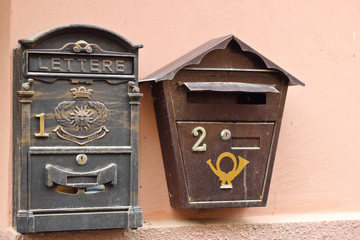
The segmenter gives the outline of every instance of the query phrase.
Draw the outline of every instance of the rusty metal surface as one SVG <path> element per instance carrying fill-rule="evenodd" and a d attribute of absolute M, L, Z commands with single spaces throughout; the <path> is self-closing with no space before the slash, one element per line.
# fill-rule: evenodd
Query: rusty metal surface
<path fill-rule="evenodd" d="M 153 75 L 158 77 L 152 84 L 154 104 L 157 119 L 162 152 L 171 206 L 181 208 L 209 208 L 265 206 L 267 201 L 270 183 L 287 90 L 290 81 L 288 76 L 278 70 L 267 69 L 263 59 L 253 53 L 244 52 L 235 38 L 231 37 L 226 40 L 222 39 L 213 40 L 193 52 L 191 59 L 196 60 L 197 65 L 190 65 L 186 68 L 184 64 L 170 64 L 172 71 L 168 68 Z M 171 81 L 162 81 L 161 76 L 164 72 L 174 74 Z M 216 43 L 223 42 L 223 49 L 216 49 Z M 184 63 L 190 58 L 185 56 L 180 62 Z M 203 54 L 197 55 L 200 50 Z M 191 61 L 186 63 L 195 64 Z"/>
<path fill-rule="evenodd" d="M 183 76 L 178 74 L 173 81 L 164 81 L 157 83 L 153 86 L 153 93 L 156 100 L 154 104 L 157 118 L 160 140 L 171 205 L 180 208 L 207 208 L 264 206 L 267 200 L 271 176 L 276 150 L 285 98 L 287 90 L 287 84 L 277 83 L 276 87 L 281 93 L 264 93 L 280 97 L 271 99 L 268 95 L 267 104 L 237 104 L 233 105 L 224 100 L 224 95 L 210 95 L 214 92 L 209 92 L 209 97 L 214 99 L 212 103 L 202 104 L 187 101 L 186 92 L 177 85 L 183 82 Z M 232 189 L 219 189 L 221 182 L 219 178 L 211 169 L 207 162 L 210 158 L 212 165 L 216 166 L 217 158 L 224 152 L 229 152 L 235 156 L 243 158 L 250 162 L 234 179 Z M 195 136 L 191 132 L 198 127 L 204 128 L 206 136 L 199 144 L 200 149 L 206 145 L 205 149 L 196 152 L 191 151 L 201 135 Z M 231 164 L 231 159 L 225 159 L 220 162 L 224 172 L 235 166 Z M 231 132 L 230 140 L 223 136 L 227 129 Z M 205 76 L 202 81 L 209 80 Z M 199 99 L 204 99 L 202 94 Z M 196 94 L 205 92 L 193 92 Z M 199 79 L 198 75 L 193 77 Z"/>
<path fill-rule="evenodd" d="M 287 85 L 283 76 L 275 73 L 251 73 L 233 72 L 224 74 L 223 72 L 212 72 L 210 73 L 202 71 L 184 71 L 180 70 L 173 81 L 166 81 L 165 85 L 169 85 L 171 92 L 171 100 L 174 107 L 173 111 L 176 119 L 181 120 L 212 121 L 275 121 L 277 118 L 278 108 L 282 95 L 282 89 L 283 85 Z M 189 91 L 184 85 L 190 82 L 199 84 L 206 83 L 221 82 L 225 85 L 250 84 L 258 85 L 256 84 L 272 86 L 279 93 L 270 92 L 266 93 L 258 92 L 249 93 L 243 92 L 233 92 Z"/>
<path fill-rule="evenodd" d="M 28 39 L 19 40 L 20 46 L 14 50 L 14 179 L 13 224 L 17 231 L 22 233 L 37 232 L 138 227 L 142 226 L 142 211 L 138 204 L 138 116 L 139 100 L 142 96 L 138 87 L 138 49 L 142 45 L 134 45 L 118 34 L 99 27 L 87 25 L 68 25 L 46 31 Z"/>
<path fill-rule="evenodd" d="M 270 85 L 266 84 L 243 83 L 240 82 L 184 82 L 184 85 L 191 91 L 206 91 L 227 92 L 266 92 L 279 93 L 279 91 L 274 87 Z"/>
<path fill-rule="evenodd" d="M 140 82 L 150 81 L 154 81 L 156 82 L 166 80 L 172 80 L 178 71 L 188 66 L 195 65 L 199 64 L 206 55 L 214 50 L 225 49 L 232 40 L 236 42 L 242 51 L 254 54 L 264 62 L 266 69 L 272 69 L 277 70 L 282 73 L 288 78 L 290 85 L 300 85 L 305 86 L 305 84 L 297 79 L 292 75 L 265 57 L 233 35 L 231 34 L 226 36 L 213 39 L 205 43 L 170 63 L 151 74 L 147 76 L 140 80 Z"/>
<path fill-rule="evenodd" d="M 199 202 L 230 201 L 239 202 L 243 201 L 250 202 L 261 202 L 264 192 L 264 177 L 266 169 L 273 135 L 274 123 L 230 123 L 208 122 L 188 122 L 178 121 L 177 126 L 179 134 L 179 138 L 183 161 L 186 174 L 186 184 L 188 191 L 190 204 L 195 204 Z M 239 156 L 249 162 L 243 170 L 238 172 L 231 182 L 232 188 L 222 188 L 220 178 L 213 172 L 228 173 L 233 170 L 237 171 L 239 165 Z M 190 134 L 194 128 L 200 126 L 206 130 L 206 136 L 201 144 L 206 144 L 207 151 L 201 152 L 193 152 L 191 149 L 198 139 Z M 220 155 L 225 152 L 229 152 L 236 157 L 235 163 L 228 157 L 217 160 Z M 224 140 L 220 138 L 220 134 L 225 129 L 231 133 L 231 138 Z M 209 166 L 214 166 L 215 170 Z"/>

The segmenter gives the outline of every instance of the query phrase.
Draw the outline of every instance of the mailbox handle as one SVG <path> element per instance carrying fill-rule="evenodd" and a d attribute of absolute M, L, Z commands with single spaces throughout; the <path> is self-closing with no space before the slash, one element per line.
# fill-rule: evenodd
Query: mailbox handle
<path fill-rule="evenodd" d="M 91 187 L 110 182 L 114 185 L 117 183 L 117 165 L 113 163 L 103 168 L 94 171 L 86 172 L 75 172 L 55 166 L 51 165 L 52 164 L 47 164 L 45 168 L 45 182 L 48 187 L 52 187 L 54 183 L 68 187 L 83 188 Z M 87 182 L 80 182 L 86 179 L 96 180 L 95 181 Z M 70 182 L 70 178 L 71 179 L 75 180 Z M 78 183 L 76 180 L 80 180 Z"/>
<path fill-rule="evenodd" d="M 263 93 L 280 93 L 274 86 L 266 84 L 251 83 L 231 82 L 185 82 L 181 84 L 183 84 L 186 86 L 189 91 L 205 91 L 228 92 L 242 92 Z"/>

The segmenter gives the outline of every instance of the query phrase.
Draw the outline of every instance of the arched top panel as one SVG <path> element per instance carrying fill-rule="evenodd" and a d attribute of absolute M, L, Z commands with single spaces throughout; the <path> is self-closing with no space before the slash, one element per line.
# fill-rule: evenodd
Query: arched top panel
<path fill-rule="evenodd" d="M 112 83 L 117 83 L 132 80 L 137 80 L 138 70 L 138 49 L 143 45 L 135 45 L 124 37 L 110 30 L 96 26 L 80 24 L 72 24 L 58 27 L 39 33 L 29 38 L 19 40 L 20 46 L 18 46 L 15 52 L 19 55 L 19 62 L 22 66 L 22 73 L 26 78 L 30 78 L 41 81 L 52 82 L 62 79 L 70 80 L 79 79 L 91 81 L 94 80 L 105 80 Z"/>
<path fill-rule="evenodd" d="M 100 42 L 104 43 L 100 47 L 106 51 L 127 52 L 135 52 L 138 48 L 142 48 L 144 46 L 134 44 L 124 37 L 119 34 L 115 32 L 98 26 L 83 24 L 71 24 L 50 29 L 36 34 L 29 38 L 25 39 L 20 39 L 19 43 L 29 48 L 38 49 L 48 49 L 61 48 L 67 43 L 72 42 L 76 42 L 80 40 L 85 41 L 89 43 Z M 61 35 L 61 39 L 57 37 Z"/>

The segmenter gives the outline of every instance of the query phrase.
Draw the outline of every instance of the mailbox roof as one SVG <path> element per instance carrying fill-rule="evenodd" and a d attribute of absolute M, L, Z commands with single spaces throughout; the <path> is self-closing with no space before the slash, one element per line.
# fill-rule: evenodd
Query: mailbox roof
<path fill-rule="evenodd" d="M 98 26 L 85 24 L 71 24 L 67 25 L 61 26 L 44 31 L 36 34 L 29 38 L 25 39 L 20 39 L 18 42 L 27 46 L 32 47 L 36 46 L 38 42 L 40 42 L 44 39 L 61 34 L 74 32 L 79 31 L 83 31 L 97 33 L 105 37 L 106 36 L 113 39 L 119 43 L 123 46 L 128 48 L 128 50 L 133 51 L 139 48 L 143 48 L 143 45 L 138 45 L 134 44 L 124 37 L 119 34 L 115 32 Z"/>
<path fill-rule="evenodd" d="M 186 54 L 163 67 L 151 74 L 140 80 L 139 82 L 152 81 L 158 82 L 165 80 L 172 80 L 178 71 L 185 67 L 190 65 L 199 64 L 205 55 L 212 51 L 220 49 L 225 49 L 231 40 L 235 40 L 243 51 L 250 52 L 258 56 L 265 64 L 269 69 L 273 69 L 277 70 L 281 72 L 289 79 L 290 85 L 300 85 L 305 86 L 305 84 L 294 77 L 294 76 L 287 72 L 277 65 L 240 40 L 232 34 L 225 36 L 221 37 L 210 40 Z"/>

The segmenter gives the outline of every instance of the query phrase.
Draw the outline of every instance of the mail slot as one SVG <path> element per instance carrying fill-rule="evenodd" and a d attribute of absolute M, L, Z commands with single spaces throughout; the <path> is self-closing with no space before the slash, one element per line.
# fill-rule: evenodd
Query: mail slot
<path fill-rule="evenodd" d="M 136 228 L 142 226 L 142 212 L 138 204 L 138 108 L 141 95 L 138 86 L 138 49 L 143 46 L 133 44 L 119 34 L 103 28 L 87 25 L 68 25 L 49 30 L 38 34 L 31 38 L 19 40 L 20 45 L 14 51 L 14 198 L 13 225 L 20 233 L 75 230 L 121 228 Z"/>
<path fill-rule="evenodd" d="M 143 79 L 142 82 L 151 81 L 162 152 L 171 206 L 182 208 L 205 208 L 265 206 L 267 199 L 287 90 L 289 85 L 305 85 L 234 36 L 230 35 L 211 40 Z"/>

